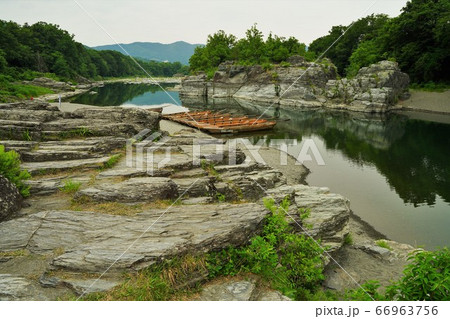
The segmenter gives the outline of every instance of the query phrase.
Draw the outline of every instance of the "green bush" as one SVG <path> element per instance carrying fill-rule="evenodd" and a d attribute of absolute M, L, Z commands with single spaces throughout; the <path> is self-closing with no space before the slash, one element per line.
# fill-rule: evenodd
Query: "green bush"
<path fill-rule="evenodd" d="M 0 145 L 0 175 L 2 175 L 16 185 L 22 196 L 25 197 L 29 196 L 29 191 L 30 187 L 23 182 L 32 176 L 25 170 L 20 170 L 20 156 L 14 151 L 5 152 L 5 149 L 3 145 Z"/>
<path fill-rule="evenodd" d="M 423 301 L 450 301 L 450 254 L 447 247 L 436 251 L 425 251 L 419 250 L 412 253 L 408 259 L 412 262 L 405 267 L 403 277 L 398 281 L 386 287 L 386 293 L 382 294 L 378 291 L 380 286 L 377 281 L 369 281 L 362 286 L 362 288 L 347 291 L 343 296 L 345 300 L 377 300 Z"/>
<path fill-rule="evenodd" d="M 370 301 L 374 300 L 377 301 L 381 301 L 386 300 L 385 296 L 379 293 L 380 284 L 376 281 L 367 281 L 366 283 L 362 284 L 360 288 L 346 291 L 343 297 L 344 300 L 357 301 Z"/>
<path fill-rule="evenodd" d="M 286 198 L 277 208 L 273 200 L 265 199 L 264 203 L 271 213 L 267 216 L 262 234 L 252 237 L 249 245 L 241 248 L 230 248 L 209 254 L 206 260 L 206 264 L 211 278 L 219 276 L 235 275 L 241 272 L 249 272 L 260 275 L 264 279 L 275 289 L 279 290 L 286 295 L 297 300 L 304 300 L 315 293 L 324 277 L 323 272 L 323 251 L 314 240 L 303 235 L 296 234 L 286 218 L 286 213 L 289 207 L 289 202 Z"/>
<path fill-rule="evenodd" d="M 394 300 L 410 301 L 414 300 L 429 301 L 450 301 L 450 254 L 448 248 L 444 248 L 436 251 L 417 251 L 410 255 L 409 259 L 411 263 L 405 267 L 404 276 L 397 282 L 391 285 L 387 289 L 387 295 L 389 299 Z"/>

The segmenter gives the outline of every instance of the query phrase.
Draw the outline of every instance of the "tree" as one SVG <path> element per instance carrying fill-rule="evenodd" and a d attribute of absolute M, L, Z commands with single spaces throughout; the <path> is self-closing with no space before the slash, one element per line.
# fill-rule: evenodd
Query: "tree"
<path fill-rule="evenodd" d="M 5 53 L 1 48 L 0 51 L 0 72 L 4 72 L 6 69 L 8 65 L 7 60 L 5 58 Z"/>
<path fill-rule="evenodd" d="M 238 41 L 235 49 L 236 55 L 241 62 L 248 64 L 255 64 L 267 62 L 269 61 L 265 55 L 265 44 L 262 32 L 257 29 L 257 25 L 255 23 L 251 28 L 246 31 L 246 37 Z"/>
<path fill-rule="evenodd" d="M 447 0 L 412 0 L 406 4 L 399 16 L 390 20 L 383 31 L 386 35 L 379 44 L 386 53 L 385 55 L 396 59 L 402 69 L 408 72 L 413 81 L 419 82 L 436 81 L 446 81 L 450 80 L 450 43 L 449 39 L 450 27 L 450 2 Z"/>
<path fill-rule="evenodd" d="M 55 61 L 51 69 L 52 72 L 66 78 L 70 78 L 72 73 L 70 68 L 64 57 L 61 53 L 57 52 L 53 54 L 55 59 Z"/>
<path fill-rule="evenodd" d="M 362 42 L 352 54 L 349 59 L 350 65 L 346 68 L 346 72 L 347 76 L 352 77 L 357 74 L 361 67 L 370 65 L 379 61 L 382 59 L 382 53 L 380 48 L 376 40 L 372 39 L 367 41 Z"/>
<path fill-rule="evenodd" d="M 350 63 L 350 57 L 357 48 L 360 43 L 374 38 L 378 36 L 380 31 L 388 20 L 387 15 L 371 15 L 358 20 L 348 26 L 333 26 L 328 35 L 317 39 L 312 42 L 308 48 L 318 56 L 319 56 L 326 52 L 324 56 L 332 60 L 332 61 L 336 66 L 340 74 L 345 75 Z"/>
<path fill-rule="evenodd" d="M 232 60 L 232 51 L 236 43 L 236 37 L 233 35 L 227 35 L 223 30 L 219 30 L 219 31 L 213 34 L 208 36 L 207 43 L 205 47 L 196 47 L 194 53 L 189 62 L 192 70 L 208 70 L 217 67 L 221 63 L 227 60 Z"/>

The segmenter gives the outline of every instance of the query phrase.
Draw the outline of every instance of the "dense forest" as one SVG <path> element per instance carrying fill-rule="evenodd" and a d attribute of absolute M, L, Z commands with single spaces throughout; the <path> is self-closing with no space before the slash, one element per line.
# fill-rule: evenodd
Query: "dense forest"
<path fill-rule="evenodd" d="M 283 62 L 289 57 L 293 55 L 300 55 L 310 59 L 314 58 L 311 54 L 307 52 L 305 43 L 300 43 L 295 37 L 285 38 L 270 34 L 265 41 L 261 31 L 258 30 L 256 24 L 246 31 L 246 37 L 238 40 L 233 34 L 226 34 L 222 29 L 208 37 L 206 46 L 196 48 L 194 54 L 190 59 L 190 63 L 191 71 L 199 71 L 214 72 L 218 65 L 225 61 L 231 60 L 243 65 L 266 64 Z"/>
<path fill-rule="evenodd" d="M 411 0 L 406 5 L 398 17 L 390 18 L 386 15 L 370 15 L 358 20 L 347 26 L 333 26 L 328 35 L 321 37 L 312 42 L 306 51 L 305 45 L 292 37 L 288 39 L 270 34 L 265 41 L 263 35 L 254 25 L 246 33 L 246 37 L 238 40 L 234 35 L 227 34 L 222 30 L 208 37 L 206 47 L 197 47 L 190 61 L 191 71 L 197 71 L 201 70 L 212 73 L 222 61 L 231 60 L 244 65 L 272 63 L 279 63 L 285 61 L 290 56 L 297 54 L 304 56 L 310 61 L 315 59 L 323 54 L 335 64 L 341 76 L 354 76 L 361 67 L 386 59 L 398 62 L 401 69 L 410 75 L 412 82 L 418 83 L 431 82 L 450 82 L 450 0 Z"/>
<path fill-rule="evenodd" d="M 426 82 L 430 81 L 441 82 L 450 80 L 450 0 L 412 0 L 407 3 L 398 17 L 390 18 L 384 15 L 370 16 L 356 21 L 353 25 L 345 26 L 336 26 L 332 28 L 329 34 L 312 42 L 309 49 L 317 55 L 323 52 L 348 29 L 339 41 L 326 54 L 335 64 L 342 75 L 354 75 L 360 67 L 385 59 L 397 61 L 401 69 L 409 74 L 413 82 Z"/>
<path fill-rule="evenodd" d="M 31 25 L 26 24 L 22 26 L 14 22 L 0 21 L 0 74 L 6 75 L 14 79 L 27 79 L 33 72 L 52 73 L 63 79 L 75 81 L 81 77 L 92 79 L 97 79 L 105 77 L 118 77 L 136 75 L 146 75 L 130 57 L 118 52 L 110 50 L 104 51 L 98 51 L 88 48 L 74 40 L 74 36 L 63 30 L 56 25 L 41 22 Z M 140 60 L 139 62 L 145 70 L 154 76 L 171 76 L 177 73 L 187 73 L 189 68 L 178 62 L 170 63 Z"/>

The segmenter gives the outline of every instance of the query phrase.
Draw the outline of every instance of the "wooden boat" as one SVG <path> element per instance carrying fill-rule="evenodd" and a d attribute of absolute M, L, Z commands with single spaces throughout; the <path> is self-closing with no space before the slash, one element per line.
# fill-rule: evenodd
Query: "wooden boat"
<path fill-rule="evenodd" d="M 245 116 L 234 117 L 230 114 L 226 113 L 214 113 L 210 111 L 202 111 L 198 112 L 187 112 L 163 115 L 163 118 L 169 120 L 190 126 L 212 133 L 230 133 L 247 132 L 271 129 L 276 125 L 276 121 L 254 118 L 249 118 Z"/>

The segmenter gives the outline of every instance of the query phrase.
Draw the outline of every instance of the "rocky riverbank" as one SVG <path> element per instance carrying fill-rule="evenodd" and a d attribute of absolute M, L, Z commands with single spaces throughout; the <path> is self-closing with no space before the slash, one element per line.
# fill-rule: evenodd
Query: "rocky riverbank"
<path fill-rule="evenodd" d="M 290 57 L 289 66 L 278 65 L 268 69 L 264 69 L 260 66 L 252 66 L 248 67 L 226 63 L 221 64 L 211 80 L 204 74 L 183 78 L 180 96 L 202 96 L 210 98 L 233 98 L 286 106 L 319 108 L 324 107 L 362 112 L 377 113 L 386 112 L 395 108 L 398 101 L 406 98 L 409 79 L 408 74 L 402 73 L 395 62 L 383 61 L 361 69 L 353 79 L 339 79 L 334 65 L 328 61 L 319 63 L 309 62 L 300 57 Z"/>
<path fill-rule="evenodd" d="M 266 196 L 279 201 L 288 195 L 291 202 L 290 213 L 300 225 L 299 208 L 308 208 L 312 213 L 303 222 L 310 225 L 308 233 L 321 241 L 323 246 L 361 283 L 369 279 L 379 279 L 383 282 L 399 277 L 411 246 L 390 243 L 392 250 L 376 246 L 375 241 L 380 235 L 370 236 L 362 223 L 353 218 L 348 200 L 323 188 L 299 184 L 307 170 L 301 166 L 295 173 L 276 166 L 274 150 L 262 150 L 263 156 L 272 160 L 269 165 L 255 161 L 247 149 L 236 147 L 191 128 L 160 120 L 159 114 L 147 110 L 115 107 L 107 108 L 81 107 L 71 112 L 62 112 L 56 107 L 39 101 L 0 105 L 2 145 L 19 153 L 23 161 L 22 167 L 31 173 L 31 196 L 8 214 L 7 220 L 0 223 L 0 300 L 52 300 L 88 292 L 109 290 L 123 281 L 122 272 L 134 272 L 164 260 L 187 254 L 196 254 L 246 244 L 250 237 L 260 232 L 264 218 L 269 212 L 261 201 Z M 232 279 L 224 283 L 211 283 L 198 299 L 281 300 L 286 299 L 277 292 L 255 290 L 255 280 Z M 355 284 L 328 258 L 326 287 L 342 290 Z M 161 131 L 155 140 L 147 141 L 136 136 L 134 144 L 127 143 L 128 139 L 144 130 L 148 133 Z M 8 209 L 14 208 L 14 192 L 1 192 L 2 202 L 8 202 Z M 202 140 L 200 155 L 193 144 Z M 109 267 L 109 272 L 99 280 L 95 279 Z M 353 244 L 347 241 L 349 232 L 353 234 Z M 225 149 L 219 155 L 216 149 Z"/>

